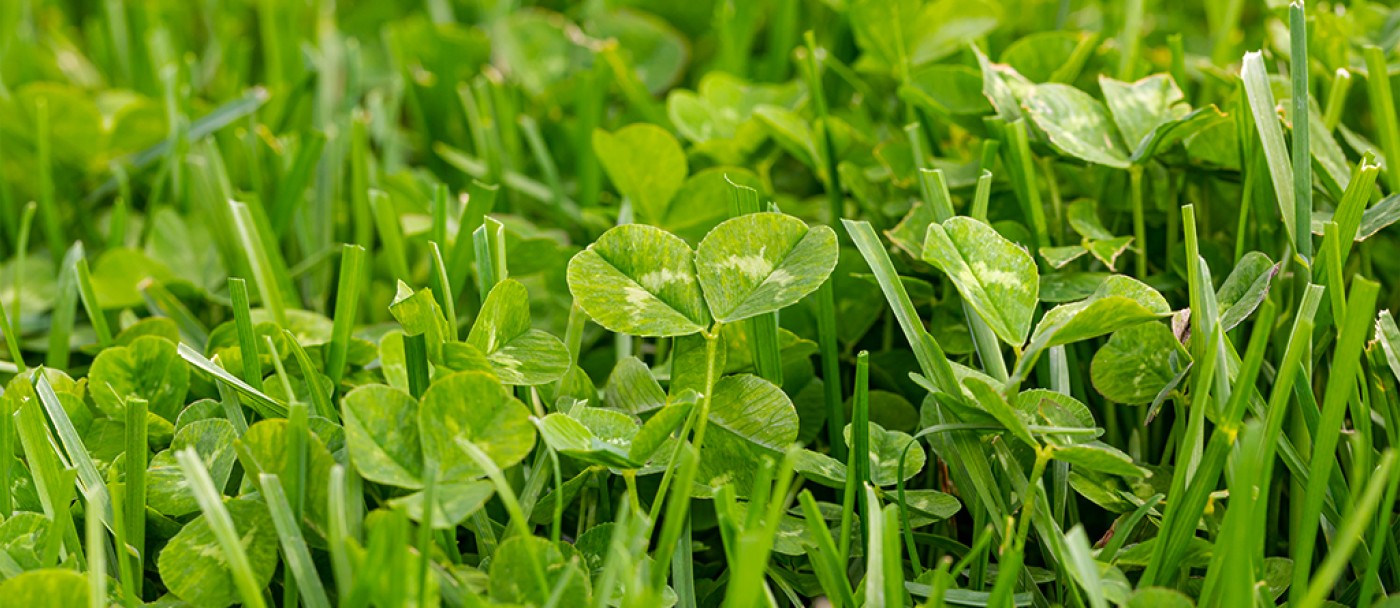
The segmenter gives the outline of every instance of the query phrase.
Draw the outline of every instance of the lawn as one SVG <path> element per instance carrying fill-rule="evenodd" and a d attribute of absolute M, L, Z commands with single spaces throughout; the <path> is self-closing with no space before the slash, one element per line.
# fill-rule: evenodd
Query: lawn
<path fill-rule="evenodd" d="M 1373 1 L 959 0 L 0 0 L 0 605 L 32 607 L 428 607 L 1009 606 L 1109 608 L 1400 606 L 1400 462 L 1400 237 L 1400 125 L 1393 91 L 1400 60 L 1400 8 Z"/>

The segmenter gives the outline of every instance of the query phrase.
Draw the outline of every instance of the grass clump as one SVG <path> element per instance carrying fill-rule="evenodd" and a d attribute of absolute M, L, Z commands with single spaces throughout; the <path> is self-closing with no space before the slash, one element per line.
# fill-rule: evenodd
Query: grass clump
<path fill-rule="evenodd" d="M 1400 273 L 1400 135 L 1390 76 L 1400 12 L 1381 2 L 1172 3 L 1033 0 L 586 2 L 103 2 L 16 0 L 0 6 L 0 424 L 0 599 L 23 606 L 949 606 L 1375 606 L 1400 598 L 1400 545 L 1393 526 L 1400 478 L 1400 331 L 1393 317 Z"/>

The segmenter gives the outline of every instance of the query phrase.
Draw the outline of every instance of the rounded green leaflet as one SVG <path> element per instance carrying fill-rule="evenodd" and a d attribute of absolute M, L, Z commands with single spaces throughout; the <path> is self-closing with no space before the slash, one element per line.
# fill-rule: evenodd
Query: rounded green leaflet
<path fill-rule="evenodd" d="M 869 420 L 887 429 L 901 431 L 912 431 L 917 428 L 919 420 L 919 414 L 917 410 L 903 395 L 891 391 L 879 390 L 869 390 L 868 397 Z M 851 419 L 854 395 L 845 401 L 845 410 L 847 419 Z"/>
<path fill-rule="evenodd" d="M 1088 34 L 1070 31 L 1054 30 L 1027 34 L 1012 42 L 1000 53 L 999 62 L 1008 66 L 1035 82 L 1053 82 L 1055 73 L 1066 68 L 1082 67 L 1082 59 L 1079 66 L 1074 65 L 1074 52 Z"/>
<path fill-rule="evenodd" d="M 464 439 L 473 443 L 503 469 L 515 464 L 528 455 L 534 444 L 535 430 L 531 423 L 529 410 L 509 393 L 493 376 L 483 372 L 467 371 L 448 375 L 433 383 L 424 394 L 419 404 L 418 423 L 424 458 L 438 463 L 440 480 L 444 482 L 471 481 L 485 474 L 458 445 L 457 440 Z"/>
<path fill-rule="evenodd" d="M 71 569 L 54 567 L 27 571 L 4 581 L 0 586 L 0 596 L 6 605 L 33 608 L 66 608 L 87 606 L 90 601 L 90 587 L 86 576 L 82 573 Z"/>
<path fill-rule="evenodd" d="M 683 183 L 688 173 L 687 158 L 677 139 L 667 130 L 649 123 L 635 123 L 611 133 L 601 130 L 595 130 L 592 137 L 593 148 L 609 178 L 620 194 L 633 202 L 641 220 L 649 222 L 659 222 L 664 219 L 670 202 Z"/>
<path fill-rule="evenodd" d="M 591 588 L 588 574 L 580 568 L 584 560 L 570 560 L 558 546 L 546 539 L 532 536 L 515 536 L 503 542 L 492 557 L 489 574 L 489 591 L 492 599 L 499 602 L 539 606 L 547 603 L 555 587 L 568 577 L 567 586 L 562 595 L 570 605 L 586 605 L 590 604 Z"/>
<path fill-rule="evenodd" d="M 469 333 L 467 343 L 483 353 L 497 376 L 503 383 L 513 385 L 535 385 L 553 382 L 563 376 L 570 364 L 569 354 L 563 343 L 557 338 L 543 331 L 531 328 L 529 293 L 523 284 L 511 279 L 507 279 L 495 285 L 489 293 Z"/>
<path fill-rule="evenodd" d="M 1015 346 L 1023 344 L 1029 331 L 1039 292 L 1039 276 L 1034 259 L 1025 249 L 1002 236 L 986 223 L 967 217 L 953 217 L 940 224 L 930 224 L 925 239 L 922 257 L 945 273 L 953 282 L 963 299 L 982 317 L 997 336 L 1006 343 Z"/>
<path fill-rule="evenodd" d="M 97 300 L 104 308 L 113 309 L 132 308 L 141 306 L 145 303 L 140 286 L 143 281 L 149 278 L 164 282 L 176 278 L 165 264 L 151 258 L 139 250 L 127 248 L 118 248 L 102 252 L 92 267 L 92 286 Z"/>
<path fill-rule="evenodd" d="M 1045 389 L 1029 389 L 1017 395 L 1013 404 L 1022 417 L 1030 424 L 1077 429 L 1092 429 L 1097 426 L 1091 410 L 1072 396 Z M 1070 436 L 1051 433 L 1050 436 L 1060 443 L 1076 443 L 1088 440 L 1085 435 L 1076 435 Z"/>
<path fill-rule="evenodd" d="M 739 216 L 721 223 L 702 240 L 696 251 L 696 271 L 712 316 L 719 322 L 732 322 L 775 311 L 794 304 L 821 286 L 836 266 L 838 255 L 837 237 L 827 226 L 810 227 L 799 219 L 779 213 L 766 212 Z"/>
<path fill-rule="evenodd" d="M 1123 82 L 1100 74 L 1098 80 L 1109 111 L 1127 145 L 1135 149 L 1146 143 L 1154 131 L 1165 124 L 1181 119 L 1192 111 L 1182 92 L 1169 74 L 1154 74 L 1133 82 Z"/>
<path fill-rule="evenodd" d="M 778 457 L 784 449 L 796 441 L 799 422 L 795 408 L 785 393 L 775 385 L 757 376 L 745 374 L 725 377 L 715 384 L 709 412 L 707 433 L 704 438 L 696 484 L 713 488 L 732 483 L 741 496 L 752 487 L 757 463 L 764 456 Z"/>
<path fill-rule="evenodd" d="M 1129 155 L 1125 150 L 1103 104 L 1088 94 L 1072 86 L 1058 83 L 1037 84 L 1024 101 L 1024 106 L 1031 117 L 1044 132 L 1052 145 L 1062 153 L 1090 163 L 1125 169 L 1130 166 Z"/>
<path fill-rule="evenodd" d="M 927 489 L 905 490 L 904 500 L 911 513 L 910 524 L 913 528 L 948 519 L 961 510 L 961 504 L 956 497 L 936 490 Z"/>
<path fill-rule="evenodd" d="M 222 608 L 239 601 L 240 597 L 225 555 L 206 518 L 202 514 L 183 527 L 161 551 L 157 560 L 157 567 L 162 581 L 176 596 L 192 605 L 210 608 Z M 255 581 L 263 588 L 270 583 L 278 560 L 278 540 L 271 516 L 263 503 L 249 499 L 225 500 L 225 505 L 247 555 Z"/>
<path fill-rule="evenodd" d="M 494 487 L 491 481 L 484 480 L 470 482 L 439 484 L 434 488 L 434 503 L 432 511 L 432 525 L 434 529 L 449 530 L 460 524 L 483 506 L 494 495 Z M 425 490 L 406 495 L 389 499 L 388 504 L 405 509 L 410 519 L 417 522 L 422 522 L 424 517 L 424 508 Z"/>
<path fill-rule="evenodd" d="M 1134 464 L 1131 456 L 1103 442 L 1093 441 L 1080 444 L 1054 447 L 1052 454 L 1054 459 L 1097 472 L 1132 478 L 1145 477 L 1145 472 Z"/>
<path fill-rule="evenodd" d="M 404 282 L 399 281 L 394 301 L 389 307 L 390 312 L 403 328 L 405 335 L 425 334 L 428 358 L 432 361 L 441 361 L 442 346 L 452 334 L 454 328 L 446 319 L 430 289 L 424 288 L 416 292 Z"/>
<path fill-rule="evenodd" d="M 172 319 L 165 317 L 149 317 L 138 321 L 122 330 L 114 339 L 114 343 L 118 345 L 128 345 L 138 337 L 150 335 L 164 338 L 172 342 L 178 342 L 180 338 L 179 333 L 179 326 Z"/>
<path fill-rule="evenodd" d="M 387 485 L 415 489 L 423 487 L 423 458 L 418 426 L 419 403 L 405 391 L 384 385 L 367 385 L 356 388 L 345 395 L 342 404 L 342 413 L 349 456 L 359 474 L 368 480 Z"/>
<path fill-rule="evenodd" d="M 903 480 L 911 479 L 923 469 L 926 461 L 926 456 L 923 449 L 913 437 L 903 432 L 887 430 L 878 424 L 871 422 L 869 429 L 869 460 L 870 482 L 878 486 L 892 486 L 900 481 L 900 458 L 904 458 Z M 853 446 L 851 435 L 852 426 L 848 424 L 843 430 L 848 446 Z"/>
<path fill-rule="evenodd" d="M 1106 399 L 1125 404 L 1148 404 L 1173 380 L 1189 361 L 1190 357 L 1167 324 L 1150 322 L 1121 329 L 1113 333 L 1108 342 L 1093 355 L 1090 368 L 1092 384 Z"/>
<path fill-rule="evenodd" d="M 119 418 L 124 415 L 126 399 L 133 396 L 147 399 L 150 411 L 173 423 L 181 410 L 189 384 L 189 368 L 180 358 L 174 343 L 156 336 L 144 336 L 133 340 L 129 346 L 110 347 L 98 354 L 89 370 L 89 382 L 94 402 L 108 417 Z"/>
<path fill-rule="evenodd" d="M 0 550 L 7 552 L 22 569 L 37 569 L 41 567 L 40 553 L 47 544 L 50 534 L 54 533 L 52 521 L 39 512 L 42 508 L 37 497 L 30 491 L 28 499 L 19 502 L 26 510 L 18 510 L 0 524 Z M 28 485 L 33 483 L 30 477 L 21 471 L 21 479 Z M 19 468 L 20 464 L 16 460 L 12 467 Z"/>
<path fill-rule="evenodd" d="M 609 229 L 591 245 L 571 259 L 567 271 L 568 284 L 576 303 L 598 324 L 614 332 L 653 337 L 682 336 L 700 332 L 710 324 L 710 317 L 696 275 L 694 253 L 682 239 L 655 227 L 639 224 L 628 224 Z"/>
<path fill-rule="evenodd" d="M 571 410 L 569 414 L 552 413 L 537 422 L 537 426 L 544 441 L 560 453 L 587 463 L 629 469 L 639 466 L 628 459 L 628 446 L 637 431 L 637 425 L 627 415 L 617 411 L 579 406 Z"/>
<path fill-rule="evenodd" d="M 635 357 L 627 357 L 617 361 L 606 384 L 604 398 L 609 407 L 635 415 L 640 415 L 663 407 L 666 402 L 666 394 L 647 365 Z"/>
<path fill-rule="evenodd" d="M 1128 598 L 1125 608 L 1193 608 L 1195 605 L 1189 597 L 1176 590 L 1160 587 L 1147 587 L 1138 589 Z"/>
<path fill-rule="evenodd" d="M 553 413 L 535 422 L 544 441 L 561 453 L 585 462 L 622 469 L 640 469 L 688 415 L 693 404 L 686 400 L 658 410 L 644 425 L 639 425 L 633 417 L 616 410 L 583 406 L 576 406 L 567 414 Z"/>
<path fill-rule="evenodd" d="M 1271 281 L 1279 272 L 1281 265 L 1273 262 L 1263 253 L 1255 251 L 1246 254 L 1238 261 L 1232 271 L 1222 283 L 1216 294 L 1219 310 L 1220 326 L 1222 331 L 1228 331 L 1237 326 L 1252 314 L 1268 295 Z"/>
<path fill-rule="evenodd" d="M 994 418 L 1009 432 L 1011 436 L 1025 443 L 1028 447 L 1035 448 L 1039 445 L 1031 433 L 1026 422 L 1018 411 L 1010 405 L 1000 393 L 991 385 L 977 378 L 968 378 L 963 381 L 964 386 L 973 394 L 977 405 Z"/>
<path fill-rule="evenodd" d="M 903 432 L 889 430 L 871 421 L 869 428 L 869 482 L 876 486 L 895 486 L 901 479 L 900 461 L 903 457 L 902 480 L 909 480 L 918 474 L 926 464 L 926 454 L 915 438 Z M 798 452 L 793 468 L 805 477 L 819 484 L 834 488 L 843 488 L 846 482 L 848 473 L 847 464 L 820 452 L 804 449 Z M 852 446 L 852 425 L 848 424 L 843 429 L 843 436 L 847 446 Z"/>
<path fill-rule="evenodd" d="M 263 420 L 251 425 L 237 441 L 241 462 L 245 467 L 245 475 L 254 476 L 264 473 L 285 475 L 287 464 L 288 420 L 279 418 Z M 336 463 L 326 443 L 333 443 L 333 437 L 318 430 L 317 419 L 312 417 L 307 435 L 307 453 L 308 457 L 306 478 L 310 480 L 324 480 L 329 478 L 331 469 Z M 324 525 L 328 515 L 328 485 L 324 483 L 308 483 L 305 489 L 305 519 L 318 525 Z M 288 479 L 281 479 L 284 486 L 288 484 Z M 246 470 L 250 466 L 257 470 Z"/>
<path fill-rule="evenodd" d="M 637 79 L 654 95 L 659 95 L 675 85 L 685 71 L 690 55 L 688 43 L 683 35 L 665 19 L 640 11 L 617 10 L 601 12 L 589 19 L 588 35 L 600 40 L 615 39 L 620 47 L 631 55 Z"/>
<path fill-rule="evenodd" d="M 1046 313 L 1037 326 L 1026 352 L 1035 352 L 1048 347 L 1094 338 L 1123 328 L 1167 316 L 1171 313 L 1170 305 L 1162 295 L 1149 285 L 1125 275 L 1111 275 L 1102 282 L 1091 296 L 1081 301 L 1057 306 Z"/>
<path fill-rule="evenodd" d="M 176 517 L 198 512 L 199 506 L 174 455 L 184 449 L 193 447 L 200 457 L 217 487 L 221 487 L 228 480 L 236 460 L 234 444 L 237 434 L 232 424 L 223 418 L 211 418 L 192 422 L 176 432 L 170 448 L 159 453 L 151 460 L 147 476 L 147 503 L 149 507 L 167 516 Z"/>

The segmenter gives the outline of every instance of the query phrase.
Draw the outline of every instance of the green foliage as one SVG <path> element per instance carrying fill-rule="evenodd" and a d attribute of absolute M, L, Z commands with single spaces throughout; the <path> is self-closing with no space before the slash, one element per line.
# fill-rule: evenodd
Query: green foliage
<path fill-rule="evenodd" d="M 0 604 L 44 606 L 596 606 L 971 606 L 1170 607 L 1387 605 L 1396 603 L 1400 334 L 1389 308 L 1400 302 L 1400 132 L 1390 78 L 1400 10 L 1380 1 L 1222 2 L 923 0 L 624 2 L 148 2 L 0 2 L 0 457 Z"/>

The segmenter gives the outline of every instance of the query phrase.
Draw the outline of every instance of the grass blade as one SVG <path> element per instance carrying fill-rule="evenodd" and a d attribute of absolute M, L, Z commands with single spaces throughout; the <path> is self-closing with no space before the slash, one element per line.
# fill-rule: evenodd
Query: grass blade
<path fill-rule="evenodd" d="M 1347 405 L 1355 389 L 1361 349 L 1369 329 L 1379 288 L 1379 283 L 1356 277 L 1348 299 L 1348 309 L 1333 356 L 1333 363 L 1325 391 L 1317 434 L 1313 438 L 1313 448 L 1306 492 L 1303 497 L 1304 508 L 1292 553 L 1295 566 L 1290 598 L 1294 602 L 1301 600 L 1306 592 L 1324 494 L 1336 461 L 1336 450 Z"/>
<path fill-rule="evenodd" d="M 319 577 L 293 508 L 282 489 L 282 483 L 276 474 L 263 473 L 259 477 L 260 487 L 265 498 L 281 543 L 283 556 L 297 583 L 296 587 L 300 592 L 301 599 L 311 608 L 329 608 L 331 604 Z"/>
<path fill-rule="evenodd" d="M 347 244 L 342 247 L 341 262 L 334 313 L 331 339 L 326 349 L 325 369 L 338 395 L 340 392 L 340 384 L 344 374 L 351 338 L 357 319 L 358 305 L 360 300 L 364 273 L 365 248 L 357 244 Z"/>
<path fill-rule="evenodd" d="M 176 458 L 191 489 L 222 550 L 244 605 L 253 608 L 266 608 L 261 589 L 252 572 L 250 562 L 230 515 L 223 503 L 223 497 L 214 484 L 198 454 L 190 447 L 176 453 Z"/>
<path fill-rule="evenodd" d="M 1260 141 L 1273 187 L 1289 238 L 1296 251 L 1301 251 L 1298 244 L 1297 207 L 1294 185 L 1293 168 L 1289 161 L 1283 134 L 1280 126 L 1273 94 L 1269 84 L 1267 71 L 1260 52 L 1245 53 L 1241 75 L 1249 105 Z M 1298 129 L 1299 133 L 1308 129 Z"/>

